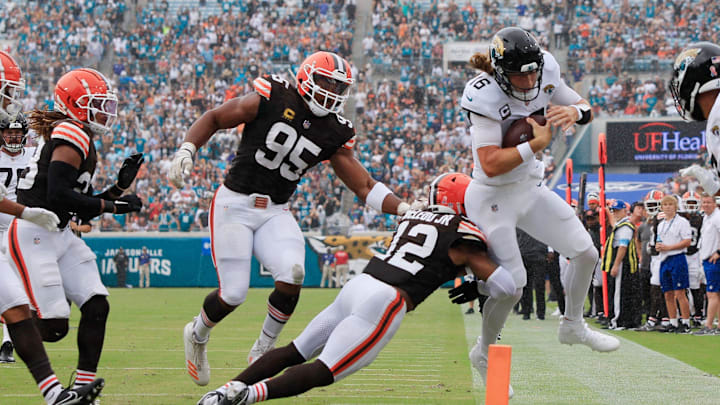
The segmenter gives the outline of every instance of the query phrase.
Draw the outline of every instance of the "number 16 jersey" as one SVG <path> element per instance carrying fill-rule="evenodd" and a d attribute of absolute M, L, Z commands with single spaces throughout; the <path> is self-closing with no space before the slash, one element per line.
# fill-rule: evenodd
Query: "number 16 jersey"
<path fill-rule="evenodd" d="M 351 122 L 336 114 L 318 117 L 311 112 L 297 90 L 286 80 L 276 75 L 256 78 L 253 84 L 256 92 L 261 96 L 257 115 L 255 119 L 245 125 L 238 150 L 223 185 L 231 190 L 239 193 L 248 194 L 258 193 L 270 196 L 274 203 L 281 204 L 287 202 L 295 190 L 301 178 L 307 170 L 322 161 L 328 159 L 341 147 L 351 149 L 355 141 L 355 133 Z"/>

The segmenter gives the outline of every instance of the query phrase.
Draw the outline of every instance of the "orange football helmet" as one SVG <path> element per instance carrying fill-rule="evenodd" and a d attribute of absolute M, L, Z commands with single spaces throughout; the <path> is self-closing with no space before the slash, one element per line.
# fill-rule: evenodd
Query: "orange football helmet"
<path fill-rule="evenodd" d="M 692 213 L 700 210 L 701 196 L 697 193 L 691 193 L 688 191 L 683 194 L 682 201 L 683 211 Z"/>
<path fill-rule="evenodd" d="M 25 84 L 20 67 L 12 57 L 4 51 L 0 51 L 0 119 L 8 119 L 12 116 L 14 116 L 22 111 L 23 106 L 19 98 L 24 92 Z"/>
<path fill-rule="evenodd" d="M 470 176 L 460 173 L 449 173 L 438 176 L 430 185 L 429 208 L 434 211 L 443 212 L 448 212 L 447 208 L 458 214 L 466 215 L 466 212 L 464 203 L 465 191 L 472 180 Z"/>
<path fill-rule="evenodd" d="M 656 215 L 660 210 L 660 200 L 664 197 L 664 193 L 659 190 L 652 190 L 645 196 L 644 201 L 644 205 L 649 215 Z"/>
<path fill-rule="evenodd" d="M 324 116 L 328 114 L 341 112 L 348 97 L 349 88 L 354 82 L 351 71 L 350 64 L 344 59 L 332 52 L 321 51 L 312 54 L 303 61 L 296 75 L 296 84 L 298 92 L 304 98 L 312 112 L 318 116 Z"/>
<path fill-rule="evenodd" d="M 117 107 L 118 99 L 110 82 L 106 77 L 96 70 L 87 68 L 80 68 L 68 72 L 59 79 L 54 90 L 55 110 L 64 114 L 73 119 L 86 123 L 96 135 L 101 135 L 110 130 L 117 116 Z"/>

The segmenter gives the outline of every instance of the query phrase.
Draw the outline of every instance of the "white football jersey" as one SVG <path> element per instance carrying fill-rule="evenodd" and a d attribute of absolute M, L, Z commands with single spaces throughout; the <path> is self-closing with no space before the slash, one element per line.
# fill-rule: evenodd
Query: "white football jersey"
<path fill-rule="evenodd" d="M 4 150 L 0 150 L 0 178 L 7 190 L 7 194 L 5 198 L 14 201 L 16 200 L 16 190 L 19 177 L 23 170 L 29 166 L 29 162 L 34 152 L 35 147 L 26 147 L 21 153 L 16 156 L 11 156 L 4 152 Z M 0 213 L 0 231 L 6 231 L 10 224 L 15 217 L 4 213 Z"/>
<path fill-rule="evenodd" d="M 714 171 L 717 176 L 720 176 L 720 97 L 716 97 L 715 102 L 711 110 L 707 120 L 705 134 L 707 151 L 711 154 L 711 163 Z"/>
<path fill-rule="evenodd" d="M 476 152 L 479 147 L 494 145 L 502 146 L 502 136 L 514 120 L 536 114 L 544 115 L 546 107 L 550 104 L 565 105 L 575 104 L 582 99 L 574 90 L 567 86 L 561 77 L 560 67 L 554 57 L 548 51 L 543 51 L 544 63 L 539 94 L 535 99 L 527 103 L 507 95 L 499 86 L 492 75 L 483 72 L 469 81 L 466 85 L 462 96 L 461 107 L 468 111 L 500 124 L 498 131 L 484 131 L 478 136 L 474 135 L 472 144 L 474 163 L 473 178 L 484 184 L 493 185 L 500 185 L 513 183 L 527 178 L 532 175 L 542 177 L 544 170 L 541 163 L 537 161 L 524 162 L 509 172 L 490 178 L 483 171 Z"/>

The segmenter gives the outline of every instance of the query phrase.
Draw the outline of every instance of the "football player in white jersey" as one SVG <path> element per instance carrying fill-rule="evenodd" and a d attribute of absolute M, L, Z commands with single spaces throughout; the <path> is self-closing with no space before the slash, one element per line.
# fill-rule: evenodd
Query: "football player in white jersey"
<path fill-rule="evenodd" d="M 24 147 L 28 131 L 27 121 L 22 113 L 18 113 L 14 117 L 0 118 L 0 139 L 2 143 L 0 147 L 0 178 L 7 190 L 5 198 L 15 201 L 16 197 L 15 192 L 19 175 L 27 166 L 32 152 L 25 152 Z M 13 350 L 13 345 L 6 325 L 3 323 L 2 343 L 0 347 L 0 363 L 14 363 Z M 9 214 L 0 213 L 0 237 L 4 237 L 10 223 L 15 217 Z"/>
<path fill-rule="evenodd" d="M 681 175 L 695 177 L 708 195 L 716 195 L 720 189 L 718 162 L 720 158 L 720 99 L 718 95 L 720 91 L 720 46 L 709 42 L 699 42 L 688 45 L 675 59 L 672 76 L 669 83 L 669 87 L 679 113 L 687 121 L 707 121 L 705 135 L 707 149 L 710 155 L 710 169 L 705 168 L 695 165 L 679 170 Z"/>
<path fill-rule="evenodd" d="M 517 290 L 515 295 L 502 300 L 489 298 L 483 307 L 483 331 L 469 357 L 476 368 L 486 367 L 488 345 L 494 343 L 512 308 L 519 299 L 526 282 L 526 275 L 516 238 L 515 227 L 520 228 L 569 259 L 570 263 L 565 277 L 566 307 L 559 331 L 559 342 L 566 344 L 584 344 L 598 351 L 612 351 L 620 347 L 617 339 L 589 329 L 583 320 L 583 306 L 598 255 L 590 237 L 570 206 L 542 183 L 544 170 L 542 163 L 535 159 L 535 153 L 544 150 L 551 142 L 551 125 L 567 129 L 574 124 L 587 124 L 592 118 L 589 104 L 561 80 L 559 66 L 553 56 L 540 48 L 535 38 L 525 30 L 515 27 L 501 29 L 494 37 L 487 54 L 478 52 L 470 60 L 471 65 L 483 71 L 468 82 L 462 95 L 461 106 L 468 112 L 474 162 L 473 180 L 466 191 L 467 214 L 488 236 L 489 252 L 492 259 L 512 274 Z M 533 126 L 534 138 L 515 147 L 502 148 L 503 133 L 513 121 L 536 113 L 546 115 L 549 125 L 541 126 L 531 119 L 526 120 Z"/>

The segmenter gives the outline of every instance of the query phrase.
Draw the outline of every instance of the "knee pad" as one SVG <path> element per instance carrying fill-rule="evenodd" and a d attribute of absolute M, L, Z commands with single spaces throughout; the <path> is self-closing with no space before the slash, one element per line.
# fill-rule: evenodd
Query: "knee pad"
<path fill-rule="evenodd" d="M 299 300 L 299 295 L 288 295 L 280 292 L 275 288 L 270 295 L 268 300 L 269 304 L 284 314 L 288 315 L 292 314 Z"/>
<path fill-rule="evenodd" d="M 522 288 L 518 289 L 511 273 L 501 266 L 498 266 L 495 270 L 485 282 L 485 288 L 491 297 L 497 299 L 505 299 L 515 295 L 518 290 L 521 291 L 520 295 L 522 295 Z"/>
<path fill-rule="evenodd" d="M 228 304 L 224 304 L 220 299 L 218 290 L 214 290 L 214 291 L 207 295 L 204 301 L 203 306 L 203 310 L 210 321 L 214 323 L 218 323 L 234 310 L 235 307 Z"/>
<path fill-rule="evenodd" d="M 68 319 L 59 319 L 37 319 L 37 325 L 43 341 L 48 342 L 55 342 L 59 341 L 67 335 L 69 328 L 69 324 Z"/>
<path fill-rule="evenodd" d="M 571 259 L 571 260 L 584 268 L 587 267 L 591 269 L 594 269 L 599 258 L 599 254 L 596 248 L 592 244 L 590 247 L 582 252 L 578 255 Z"/>
<path fill-rule="evenodd" d="M 105 295 L 96 295 L 83 304 L 80 309 L 82 315 L 80 320 L 100 321 L 104 322 L 107 318 L 109 314 L 109 304 Z"/>

